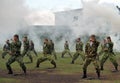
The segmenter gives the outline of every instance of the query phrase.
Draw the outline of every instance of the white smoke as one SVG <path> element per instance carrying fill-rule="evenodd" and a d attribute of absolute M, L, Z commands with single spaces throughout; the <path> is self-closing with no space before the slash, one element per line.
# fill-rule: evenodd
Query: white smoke
<path fill-rule="evenodd" d="M 67 24 L 67 20 L 66 23 L 65 22 L 64 26 L 54 26 L 55 22 L 55 18 L 53 13 L 51 12 L 34 12 L 32 13 L 28 11 L 28 10 L 24 5 L 24 0 L 1 0 L 0 3 L 0 38 L 3 40 L 0 40 L 1 43 L 3 44 L 3 43 L 7 38 L 11 38 L 13 34 L 17 33 L 17 32 L 23 36 L 24 34 L 28 34 L 29 35 L 28 37 L 35 42 L 35 44 L 38 49 L 38 50 L 42 50 L 42 46 L 43 38 L 47 38 L 52 39 L 55 43 L 56 48 L 61 51 L 63 48 L 63 44 L 65 40 L 68 40 L 70 44 L 71 49 L 73 50 L 75 46 L 75 40 L 77 37 L 81 37 L 84 42 L 86 42 L 89 35 L 94 34 L 98 35 L 99 36 L 105 36 L 110 35 L 112 38 L 115 44 L 115 48 L 120 50 L 120 46 L 116 45 L 120 43 L 118 42 L 120 37 L 119 31 L 120 31 L 119 27 L 120 25 L 120 16 L 117 9 L 114 7 L 110 5 L 106 5 L 100 4 L 98 1 L 100 0 L 96 0 L 91 2 L 85 2 L 83 7 L 82 14 L 80 22 L 76 23 L 75 25 Z M 43 26 L 35 27 L 31 28 L 32 25 L 45 25 Z M 74 16 L 74 13 L 71 13 L 71 16 Z M 63 20 L 68 18 L 64 17 Z M 117 34 L 112 34 L 115 33 L 118 32 Z M 52 25 L 53 26 L 48 26 L 48 25 Z M 28 24 L 29 26 L 25 25 Z"/>
<path fill-rule="evenodd" d="M 55 16 L 53 12 L 49 11 L 32 11 L 32 13 L 31 14 L 27 16 L 27 22 L 32 25 L 55 25 Z"/>
<path fill-rule="evenodd" d="M 117 8 L 114 8 L 117 6 L 114 6 L 114 7 L 108 4 L 102 4 L 91 2 L 87 3 L 85 3 L 84 6 L 85 8 L 84 9 L 85 13 L 83 14 L 87 14 L 85 16 L 90 17 L 94 16 L 92 17 L 97 17 L 105 19 L 106 21 L 110 23 L 112 30 L 110 31 L 120 31 L 119 27 L 120 25 L 120 16 L 118 12 L 117 13 Z M 104 21 L 103 22 L 104 24 Z"/>
<path fill-rule="evenodd" d="M 0 42 L 3 44 L 7 39 L 12 38 L 12 35 L 16 33 L 17 33 L 18 29 L 23 28 L 21 27 L 26 27 L 26 23 L 24 19 L 27 15 L 28 11 L 29 10 L 25 7 L 24 2 L 24 0 L 0 0 Z"/>
<path fill-rule="evenodd" d="M 109 4 L 101 4 L 97 2 L 98 3 L 94 2 L 87 2 L 89 3 L 85 3 L 84 6 L 84 15 L 86 16 L 84 16 L 87 21 L 91 20 L 90 21 L 90 23 L 93 23 L 91 24 L 95 26 L 93 26 L 96 33 L 96 34 L 101 31 L 101 32 L 106 33 L 106 36 L 110 36 L 109 35 L 111 36 L 115 46 L 114 48 L 118 51 L 120 51 L 120 46 L 119 48 L 120 43 L 119 42 L 120 36 L 119 31 L 120 33 L 120 16 L 116 7 L 116 5 L 112 4 L 113 5 Z M 98 30 L 96 30 L 95 29 L 97 29 L 98 27 Z M 90 29 L 92 28 L 91 26 Z M 89 19 L 86 19 L 87 18 Z M 94 23 L 95 22 L 97 23 Z M 88 23 L 87 24 L 88 26 Z"/>

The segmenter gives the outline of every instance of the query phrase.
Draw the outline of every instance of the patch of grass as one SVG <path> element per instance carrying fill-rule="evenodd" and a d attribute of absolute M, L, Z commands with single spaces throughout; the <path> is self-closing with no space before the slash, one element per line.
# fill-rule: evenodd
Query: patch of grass
<path fill-rule="evenodd" d="M 11 78 L 0 78 L 0 83 L 21 83 L 21 81 L 17 79 Z"/>
<path fill-rule="evenodd" d="M 57 53 L 58 60 L 55 60 L 57 64 L 57 68 L 53 70 L 55 73 L 56 74 L 80 74 L 82 77 L 81 73 L 82 75 L 82 65 L 81 65 L 83 61 L 82 61 L 81 57 L 77 57 L 79 58 L 75 61 L 75 64 L 70 64 L 72 59 L 69 57 L 71 56 L 65 55 L 65 58 L 61 58 L 61 53 Z M 40 52 L 38 55 L 40 56 L 37 57 L 33 54 L 32 54 L 34 62 L 29 64 L 25 64 L 27 68 L 27 70 L 28 70 L 32 72 L 32 71 L 36 72 L 34 71 L 40 72 L 44 71 L 48 68 L 53 67 L 53 65 L 51 65 L 49 61 L 44 62 L 40 64 L 40 68 L 36 69 L 35 67 L 36 65 L 37 59 L 43 56 Z M 103 71 L 102 72 L 102 76 L 110 76 L 111 80 L 114 80 L 114 76 L 113 78 L 112 75 L 111 70 L 114 68 L 110 61 L 108 60 L 105 64 L 104 68 L 106 69 Z M 98 80 L 94 79 L 96 80 L 84 80 L 84 83 L 120 83 L 120 80 L 118 80 L 112 81 L 112 82 L 106 79 L 101 81 L 102 80 Z M 16 79 L 12 78 L 0 78 L 0 83 L 21 83 L 21 81 L 24 82 L 22 81 L 26 81 L 24 80 L 19 80 L 15 78 Z M 5 64 L 9 58 L 11 56 L 9 55 L 8 55 L 4 58 L 6 59 L 2 59 L 0 56 L 0 70 L 2 70 L 6 72 L 7 74 L 7 70 Z M 96 72 L 94 67 L 92 64 L 88 66 L 88 75 L 96 75 Z M 21 69 L 18 63 L 16 62 L 11 65 L 11 66 L 15 72 L 21 72 Z M 120 53 L 116 53 L 116 55 L 118 63 L 120 63 Z M 28 62 L 30 61 L 28 57 L 26 55 L 24 58 L 24 62 Z M 119 74 L 118 77 L 120 76 Z"/>

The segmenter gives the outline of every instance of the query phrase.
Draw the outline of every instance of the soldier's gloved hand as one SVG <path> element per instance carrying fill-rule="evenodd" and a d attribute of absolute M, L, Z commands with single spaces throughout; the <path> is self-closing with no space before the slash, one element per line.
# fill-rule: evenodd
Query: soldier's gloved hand
<path fill-rule="evenodd" d="M 11 56 L 13 54 L 10 50 L 9 53 Z"/>

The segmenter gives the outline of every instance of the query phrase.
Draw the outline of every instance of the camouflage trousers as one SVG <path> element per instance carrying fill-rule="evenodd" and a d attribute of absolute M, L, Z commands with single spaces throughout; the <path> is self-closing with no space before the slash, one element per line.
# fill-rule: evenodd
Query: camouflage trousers
<path fill-rule="evenodd" d="M 36 49 L 33 49 L 29 51 L 33 52 L 36 56 L 38 56 L 36 51 L 34 50 Z"/>
<path fill-rule="evenodd" d="M 18 62 L 23 71 L 26 71 L 26 66 L 24 65 L 23 58 L 21 55 L 17 55 L 16 57 L 16 55 L 12 55 L 8 60 L 6 63 L 6 66 L 9 71 L 12 71 L 12 69 L 10 65 L 16 61 Z"/>
<path fill-rule="evenodd" d="M 53 49 L 52 54 L 55 58 L 57 61 L 57 56 L 55 50 L 54 51 Z"/>
<path fill-rule="evenodd" d="M 31 62 L 33 62 L 33 57 L 32 59 L 31 51 L 29 50 L 23 50 L 22 54 L 23 58 L 26 54 L 28 56 Z"/>
<path fill-rule="evenodd" d="M 111 61 L 115 68 L 119 65 L 118 64 L 116 60 L 115 55 L 114 53 L 106 52 L 104 52 L 100 61 L 100 64 L 103 69 L 104 64 L 107 60 L 108 59 Z"/>
<path fill-rule="evenodd" d="M 83 51 L 76 51 L 76 52 L 73 56 L 72 62 L 73 61 L 74 62 L 80 55 L 81 57 L 84 62 L 85 58 L 84 53 Z"/>
<path fill-rule="evenodd" d="M 5 50 L 2 54 L 2 58 L 5 58 L 6 55 L 10 53 L 6 51 Z"/>
<path fill-rule="evenodd" d="M 56 64 L 54 60 L 52 55 L 50 54 L 44 54 L 44 56 L 38 59 L 36 64 L 37 64 L 38 67 L 39 65 L 39 64 L 46 61 L 50 61 L 52 65 L 53 64 L 55 67 L 56 65 Z"/>
<path fill-rule="evenodd" d="M 69 54 L 72 59 L 72 56 L 69 49 L 65 49 L 62 53 L 62 58 L 63 58 L 65 54 Z"/>
<path fill-rule="evenodd" d="M 83 65 L 83 70 L 86 71 L 88 66 L 88 64 L 89 66 L 91 62 L 92 62 L 95 68 L 96 69 L 100 71 L 99 64 L 99 62 L 96 58 L 96 57 L 89 58 L 87 57 L 86 56 L 85 61 Z"/>

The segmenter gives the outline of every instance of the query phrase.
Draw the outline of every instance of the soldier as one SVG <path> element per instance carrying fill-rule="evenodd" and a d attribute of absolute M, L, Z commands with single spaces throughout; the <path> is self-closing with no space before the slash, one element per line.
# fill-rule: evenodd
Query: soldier
<path fill-rule="evenodd" d="M 30 47 L 28 38 L 25 36 L 23 39 L 23 45 L 24 49 L 22 53 L 23 58 L 26 54 L 28 56 L 32 64 L 33 60 L 33 59 L 30 53 L 30 51 L 29 47 Z"/>
<path fill-rule="evenodd" d="M 97 42 L 96 39 L 95 35 L 91 35 L 90 40 L 86 45 L 85 47 L 85 51 L 86 57 L 85 58 L 85 62 L 83 66 L 83 77 L 81 78 L 87 78 L 87 69 L 88 65 L 92 62 L 94 64 L 98 78 L 100 78 L 100 71 L 99 66 L 99 62 L 97 58 L 97 51 L 99 44 L 98 40 Z"/>
<path fill-rule="evenodd" d="M 56 68 L 56 64 L 54 60 L 52 58 L 52 52 L 50 43 L 48 39 L 45 39 L 44 42 L 43 48 L 43 52 L 44 56 L 38 59 L 36 65 L 37 68 L 39 68 L 40 63 L 41 63 L 48 60 L 50 61 L 52 65 L 54 65 L 53 69 L 54 68 Z"/>
<path fill-rule="evenodd" d="M 112 41 L 111 42 L 111 37 L 107 37 L 107 40 L 105 45 L 104 50 L 103 56 L 100 62 L 101 68 L 101 70 L 104 70 L 103 66 L 107 59 L 109 58 L 112 63 L 114 66 L 116 71 L 118 71 L 118 64 L 116 60 L 115 55 L 113 51 L 113 47 L 114 45 Z"/>
<path fill-rule="evenodd" d="M 30 44 L 29 48 L 31 52 L 32 50 L 36 56 L 38 56 L 36 51 L 35 50 L 33 41 L 31 39 Z"/>
<path fill-rule="evenodd" d="M 83 43 L 82 43 L 80 38 L 78 38 L 76 42 L 76 52 L 73 56 L 73 58 L 71 64 L 74 64 L 74 62 L 79 56 L 80 55 L 83 60 L 83 62 L 85 58 L 83 54 L 84 54 L 83 49 Z"/>
<path fill-rule="evenodd" d="M 103 43 L 102 41 L 100 50 L 99 55 L 102 55 L 104 52 L 105 45 L 106 43 L 106 39 L 103 39 Z"/>
<path fill-rule="evenodd" d="M 10 48 L 10 43 L 8 39 L 6 42 L 6 43 L 3 48 L 2 58 L 4 59 L 7 54 L 9 54 Z"/>
<path fill-rule="evenodd" d="M 52 53 L 52 56 L 53 54 L 55 58 L 57 61 L 56 51 L 55 53 L 54 43 L 51 39 L 50 41 Z"/>
<path fill-rule="evenodd" d="M 19 41 L 19 37 L 16 33 L 16 35 L 14 35 L 14 37 L 13 41 L 10 46 L 10 52 L 9 52 L 11 56 L 8 60 L 8 63 L 7 61 L 6 66 L 8 70 L 8 74 L 13 74 L 13 73 L 12 69 L 10 65 L 14 62 L 17 61 L 24 72 L 26 75 L 26 68 L 23 62 L 23 59 L 20 53 L 21 47 L 21 41 Z"/>
<path fill-rule="evenodd" d="M 116 6 L 119 11 L 120 11 L 120 7 L 118 6 Z"/>
<path fill-rule="evenodd" d="M 62 59 L 66 53 L 68 53 L 72 59 L 72 56 L 70 52 L 68 41 L 66 41 L 64 45 L 64 51 L 62 53 L 62 57 L 61 55 Z"/>

